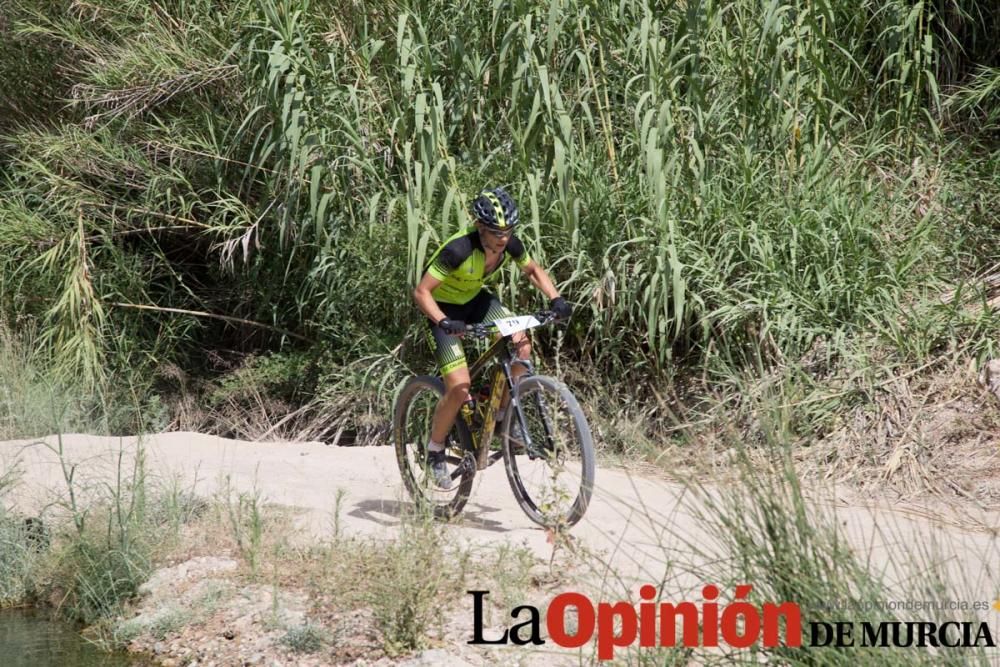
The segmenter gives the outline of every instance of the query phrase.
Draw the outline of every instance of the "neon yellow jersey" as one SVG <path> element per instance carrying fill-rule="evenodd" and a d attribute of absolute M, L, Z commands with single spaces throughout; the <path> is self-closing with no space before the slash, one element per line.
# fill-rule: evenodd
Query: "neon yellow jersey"
<path fill-rule="evenodd" d="M 456 304 L 465 304 L 479 293 L 487 279 L 496 274 L 510 256 L 521 269 L 528 264 L 530 258 L 523 245 L 516 235 L 511 236 L 496 267 L 490 273 L 485 275 L 486 254 L 480 240 L 479 233 L 475 226 L 471 226 L 449 237 L 430 259 L 426 271 L 441 282 L 432 292 L 434 299 L 439 302 Z"/>

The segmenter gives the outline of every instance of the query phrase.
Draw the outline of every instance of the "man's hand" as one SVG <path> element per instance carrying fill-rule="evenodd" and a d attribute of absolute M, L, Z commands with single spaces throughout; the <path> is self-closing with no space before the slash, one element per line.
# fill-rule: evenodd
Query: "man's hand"
<path fill-rule="evenodd" d="M 550 308 L 558 319 L 567 319 L 572 315 L 573 308 L 562 296 L 551 299 Z"/>
<path fill-rule="evenodd" d="M 460 336 L 466 334 L 466 326 L 464 322 L 459 320 L 453 320 L 446 318 L 444 318 L 438 322 L 438 326 L 447 334 L 453 336 Z"/>

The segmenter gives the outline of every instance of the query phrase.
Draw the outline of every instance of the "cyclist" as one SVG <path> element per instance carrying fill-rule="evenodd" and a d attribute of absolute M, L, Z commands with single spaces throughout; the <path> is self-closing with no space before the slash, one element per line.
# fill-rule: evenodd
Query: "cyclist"
<path fill-rule="evenodd" d="M 467 323 L 490 321 L 512 315 L 495 296 L 483 287 L 485 280 L 497 273 L 510 256 L 534 286 L 549 298 L 551 311 L 560 319 L 569 318 L 573 308 L 560 294 L 545 271 L 531 259 L 515 232 L 519 219 L 516 203 L 502 187 L 480 192 L 470 207 L 475 224 L 453 235 L 431 256 L 424 274 L 413 293 L 416 304 L 428 318 L 436 359 L 447 390 L 435 408 L 430 439 L 427 445 L 429 467 L 435 482 L 441 488 L 448 489 L 452 483 L 445 459 L 445 440 L 463 403 L 469 396 L 470 378 L 461 340 Z M 518 358 L 527 361 L 532 353 L 526 332 L 518 332 L 512 338 Z M 511 371 L 515 379 L 526 371 L 517 363 Z"/>

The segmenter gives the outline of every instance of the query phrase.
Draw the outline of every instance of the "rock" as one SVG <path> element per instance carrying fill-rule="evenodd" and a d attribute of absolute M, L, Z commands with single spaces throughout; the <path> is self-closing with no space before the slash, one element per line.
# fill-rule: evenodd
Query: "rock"
<path fill-rule="evenodd" d="M 447 665 L 450 667 L 471 667 L 469 664 L 460 658 L 442 649 L 432 649 L 423 651 L 415 657 L 400 664 L 400 667 L 431 667 L 441 665 Z"/>
<path fill-rule="evenodd" d="M 174 591 L 178 583 L 192 579 L 199 579 L 215 573 L 234 571 L 238 566 L 237 561 L 227 558 L 205 557 L 197 557 L 172 567 L 158 570 L 143 584 L 139 588 L 140 595 L 154 595 L 161 591 Z"/>
<path fill-rule="evenodd" d="M 979 384 L 985 389 L 991 393 L 1000 401 L 1000 359 L 994 359 L 987 362 L 980 373 L 979 378 Z"/>
<path fill-rule="evenodd" d="M 153 647 L 153 652 L 158 655 L 163 655 L 166 651 L 166 645 L 162 642 L 156 642 Z"/>
<path fill-rule="evenodd" d="M 178 667 L 178 663 L 175 659 L 171 658 L 166 658 L 161 661 L 161 667 Z"/>

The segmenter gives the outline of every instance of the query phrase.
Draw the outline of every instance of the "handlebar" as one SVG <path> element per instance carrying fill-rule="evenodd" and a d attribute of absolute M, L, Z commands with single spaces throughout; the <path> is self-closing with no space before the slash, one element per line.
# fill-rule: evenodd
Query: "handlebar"
<path fill-rule="evenodd" d="M 466 332 L 471 335 L 477 338 L 484 338 L 499 333 L 498 328 L 495 322 L 482 322 L 484 323 L 466 324 Z M 542 310 L 530 315 L 538 320 L 541 327 L 559 319 L 554 312 L 550 310 Z"/>

